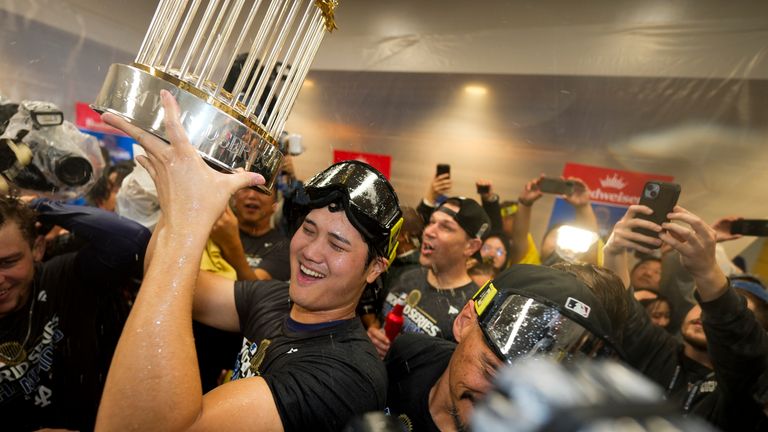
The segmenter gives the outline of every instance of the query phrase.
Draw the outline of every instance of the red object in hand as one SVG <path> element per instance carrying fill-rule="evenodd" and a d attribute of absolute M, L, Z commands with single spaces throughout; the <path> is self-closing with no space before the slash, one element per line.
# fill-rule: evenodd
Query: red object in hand
<path fill-rule="evenodd" d="M 384 330 L 387 337 L 392 342 L 396 336 L 400 333 L 404 320 L 403 315 L 403 311 L 406 300 L 406 293 L 402 293 L 392 310 L 390 311 L 385 320 Z"/>

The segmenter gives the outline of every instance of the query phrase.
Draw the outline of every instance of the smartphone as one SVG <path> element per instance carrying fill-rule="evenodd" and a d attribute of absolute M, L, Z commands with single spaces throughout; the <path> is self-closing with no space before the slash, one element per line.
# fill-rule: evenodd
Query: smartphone
<path fill-rule="evenodd" d="M 681 191 L 680 184 L 658 181 L 649 181 L 644 186 L 639 203 L 640 205 L 644 205 L 654 210 L 651 215 L 640 214 L 635 217 L 648 220 L 659 225 L 668 221 L 667 214 L 672 212 L 678 200 Z M 648 236 L 658 238 L 657 232 L 642 228 L 634 228 L 633 231 Z M 643 243 L 640 244 L 650 249 L 656 249 L 660 247 Z"/>
<path fill-rule="evenodd" d="M 732 222 L 730 230 L 731 234 L 739 234 L 747 236 L 751 236 L 768 237 L 768 220 L 762 219 L 742 219 Z"/>
<path fill-rule="evenodd" d="M 574 187 L 574 181 L 566 180 L 559 178 L 542 177 L 538 182 L 538 189 L 544 193 L 564 195 L 572 195 Z"/>
<path fill-rule="evenodd" d="M 477 185 L 477 193 L 480 194 L 486 194 L 490 192 L 490 185 Z"/>
<path fill-rule="evenodd" d="M 448 164 L 438 164 L 437 167 L 436 172 L 436 176 L 439 176 L 443 174 L 449 174 L 450 176 L 450 165 Z"/>

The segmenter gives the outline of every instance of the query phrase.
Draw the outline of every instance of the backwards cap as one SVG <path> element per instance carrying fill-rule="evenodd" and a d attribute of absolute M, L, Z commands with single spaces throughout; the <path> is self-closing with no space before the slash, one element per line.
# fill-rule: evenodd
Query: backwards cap
<path fill-rule="evenodd" d="M 542 353 L 549 354 L 560 360 L 581 356 L 593 357 L 617 355 L 611 341 L 612 325 L 601 304 L 587 286 L 571 274 L 549 267 L 520 264 L 512 266 L 484 285 L 473 297 L 475 310 L 478 316 L 478 321 L 489 346 L 501 360 L 510 363 L 519 358 Z"/>
<path fill-rule="evenodd" d="M 490 228 L 490 219 L 480 204 L 471 198 L 459 197 L 451 197 L 436 210 L 452 217 L 464 231 L 468 234 L 470 238 L 477 238 L 482 240 L 486 238 Z M 446 204 L 450 204 L 457 201 L 460 207 L 458 212 L 446 207 Z"/>
<path fill-rule="evenodd" d="M 311 178 L 305 185 L 306 196 L 300 197 L 296 200 L 296 204 L 307 211 L 328 206 L 331 211 L 338 211 L 343 209 L 350 222 L 380 255 L 389 259 L 390 263 L 395 259 L 398 234 L 403 222 L 398 198 L 391 184 L 382 174 L 368 164 L 357 161 L 343 161 L 333 165 Z"/>

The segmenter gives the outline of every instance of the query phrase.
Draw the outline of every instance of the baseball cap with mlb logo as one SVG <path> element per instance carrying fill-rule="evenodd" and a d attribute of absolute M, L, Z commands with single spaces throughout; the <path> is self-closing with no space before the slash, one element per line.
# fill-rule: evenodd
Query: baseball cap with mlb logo
<path fill-rule="evenodd" d="M 475 312 L 487 343 L 501 360 L 511 363 L 518 359 L 538 355 L 544 355 L 560 361 L 571 361 L 578 358 L 591 357 L 621 357 L 611 337 L 613 330 L 608 314 L 589 288 L 572 274 L 548 267 L 521 264 L 512 266 L 487 283 L 473 296 Z"/>

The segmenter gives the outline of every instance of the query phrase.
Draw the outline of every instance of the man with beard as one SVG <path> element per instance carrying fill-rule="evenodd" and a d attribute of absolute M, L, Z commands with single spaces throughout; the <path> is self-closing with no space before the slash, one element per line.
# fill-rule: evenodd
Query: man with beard
<path fill-rule="evenodd" d="M 453 322 L 462 308 L 478 287 L 467 273 L 467 260 L 478 252 L 490 227 L 490 220 L 480 205 L 472 199 L 459 197 L 450 198 L 431 214 L 429 222 L 424 229 L 419 260 L 421 267 L 403 272 L 397 279 L 392 281 L 382 309 L 380 322 L 384 322 L 386 316 L 404 292 L 408 297 L 404 312 L 403 333 L 420 333 L 453 341 L 455 337 L 453 330 Z M 383 359 L 389 349 L 390 342 L 383 330 L 372 325 L 367 332 Z"/>
<path fill-rule="evenodd" d="M 765 300 L 746 293 L 751 290 L 742 282 L 728 280 L 717 264 L 715 256 L 716 235 L 714 229 L 686 210 L 678 206 L 668 216 L 670 222 L 660 225 L 635 217 L 639 214 L 653 214 L 647 206 L 633 205 L 616 225 L 604 249 L 606 267 L 613 269 L 623 279 L 625 286 L 629 286 L 627 250 L 631 249 L 648 254 L 653 252 L 641 244 L 660 246 L 665 242 L 680 254 L 682 264 L 696 283 L 696 296 L 699 303 L 688 312 L 681 328 L 682 342 L 662 329 L 652 325 L 639 303 L 635 302 L 627 325 L 623 346 L 628 362 L 665 389 L 667 397 L 687 414 L 691 413 L 703 417 L 720 429 L 741 431 L 762 430 L 768 425 L 759 405 L 752 398 L 752 387 L 765 370 L 768 359 L 768 340 L 765 323 L 761 326 L 753 311 L 762 311 L 756 303 Z M 659 239 L 634 232 L 632 228 L 645 228 L 659 233 Z M 684 222 L 686 226 L 671 222 Z"/>

